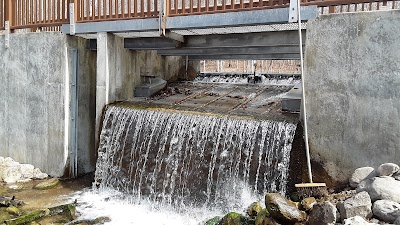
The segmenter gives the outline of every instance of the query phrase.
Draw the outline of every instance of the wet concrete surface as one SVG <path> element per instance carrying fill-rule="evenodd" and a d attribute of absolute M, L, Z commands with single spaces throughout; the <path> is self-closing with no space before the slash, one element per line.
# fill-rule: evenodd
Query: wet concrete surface
<path fill-rule="evenodd" d="M 297 122 L 299 115 L 281 111 L 282 105 L 281 101 L 283 95 L 293 88 L 293 86 L 279 85 L 238 84 L 211 84 L 186 82 L 184 83 L 176 83 L 168 84 L 167 88 L 163 90 L 155 96 L 149 98 L 137 97 L 128 100 L 124 103 L 131 103 L 138 106 L 146 108 L 164 108 L 168 109 L 190 111 L 220 114 L 232 116 L 242 116 L 251 117 L 256 119 L 286 121 L 293 122 Z"/>

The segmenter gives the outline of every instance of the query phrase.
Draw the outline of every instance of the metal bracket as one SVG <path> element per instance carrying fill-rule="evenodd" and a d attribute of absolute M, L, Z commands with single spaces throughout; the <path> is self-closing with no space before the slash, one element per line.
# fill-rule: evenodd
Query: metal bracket
<path fill-rule="evenodd" d="M 70 3 L 69 5 L 70 15 L 69 13 L 70 21 L 70 35 L 75 35 L 75 18 L 74 3 Z"/>
<path fill-rule="evenodd" d="M 289 16 L 288 21 L 289 23 L 293 23 L 298 21 L 298 9 L 299 11 L 297 1 L 300 1 L 298 0 L 290 0 L 289 11 Z"/>
<path fill-rule="evenodd" d="M 8 48 L 9 48 L 9 42 L 10 26 L 9 21 L 5 21 L 5 47 Z"/>
<path fill-rule="evenodd" d="M 164 30 L 165 33 L 164 34 L 165 37 L 179 42 L 184 43 L 184 38 L 183 36 L 176 33 L 172 32 L 169 30 Z"/>

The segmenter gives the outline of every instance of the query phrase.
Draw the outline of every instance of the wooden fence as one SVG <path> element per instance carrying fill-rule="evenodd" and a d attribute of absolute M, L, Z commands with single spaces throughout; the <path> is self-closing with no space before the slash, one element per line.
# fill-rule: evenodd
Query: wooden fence
<path fill-rule="evenodd" d="M 23 29 L 27 28 L 33 31 L 39 30 L 59 30 L 60 25 L 69 23 L 69 3 L 73 2 L 75 6 L 74 10 L 76 23 L 92 22 L 99 21 L 108 21 L 134 19 L 151 18 L 159 17 L 161 9 L 166 8 L 165 13 L 166 17 L 200 14 L 220 13 L 250 10 L 278 8 L 285 8 L 289 6 L 290 0 L 0 0 L 0 30 L 5 30 L 5 21 L 9 21 L 10 29 Z M 301 0 L 303 6 L 316 5 L 320 8 L 322 14 L 361 11 L 367 11 L 385 9 L 400 9 L 400 0 L 394 0 L 390 1 L 384 0 Z"/>

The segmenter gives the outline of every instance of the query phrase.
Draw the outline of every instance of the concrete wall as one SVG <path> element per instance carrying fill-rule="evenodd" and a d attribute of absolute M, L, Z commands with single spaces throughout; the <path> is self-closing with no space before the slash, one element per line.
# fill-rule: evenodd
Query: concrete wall
<path fill-rule="evenodd" d="M 123 38 L 112 34 L 103 32 L 97 34 L 97 57 L 96 106 L 96 144 L 98 137 L 103 109 L 105 105 L 116 101 L 126 100 L 134 97 L 134 88 L 143 82 L 141 76 L 146 74 L 155 75 L 167 80 L 171 79 L 177 76 L 180 68 L 184 65 L 184 60 L 180 57 L 163 57 L 157 54 L 156 51 L 132 51 L 124 48 L 124 43 Z"/>
<path fill-rule="evenodd" d="M 345 181 L 354 168 L 365 166 L 377 166 L 382 163 L 389 162 L 400 163 L 400 34 L 400 10 L 358 13 L 350 13 L 322 16 L 307 25 L 305 86 L 306 90 L 306 104 L 308 112 L 309 140 L 312 158 L 322 163 L 329 174 L 338 180 Z"/>
<path fill-rule="evenodd" d="M 94 88 L 89 88 L 95 79 L 95 55 L 84 49 L 84 40 L 77 38 L 70 38 L 57 32 L 14 34 L 10 35 L 10 47 L 5 49 L 4 36 L 0 36 L 0 87 L 0 156 L 6 157 L 10 156 L 19 162 L 32 164 L 52 176 L 62 176 L 67 174 L 69 145 L 67 132 L 68 128 L 70 95 L 69 79 L 71 75 L 71 47 L 78 48 L 81 70 L 78 78 L 81 83 L 78 87 L 79 115 L 78 122 L 87 129 L 80 130 L 78 134 L 79 161 L 78 165 L 84 165 L 79 172 L 84 173 L 94 170 L 94 159 L 88 156 L 91 148 L 94 144 L 94 139 L 85 139 L 95 134 L 88 124 L 94 124 L 95 111 L 90 109 L 94 104 Z"/>

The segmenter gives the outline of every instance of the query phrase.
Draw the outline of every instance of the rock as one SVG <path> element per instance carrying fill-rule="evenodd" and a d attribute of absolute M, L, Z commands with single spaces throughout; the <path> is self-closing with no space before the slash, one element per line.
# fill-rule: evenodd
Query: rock
<path fill-rule="evenodd" d="M 344 219 L 344 224 L 342 225 L 380 225 L 375 223 L 370 223 L 366 221 L 366 220 L 359 216 L 354 216 L 356 217 L 349 218 L 345 220 Z"/>
<path fill-rule="evenodd" d="M 264 225 L 264 222 L 265 218 L 271 217 L 270 216 L 270 215 L 268 211 L 266 210 L 268 209 L 262 209 L 258 214 L 255 219 L 255 225 Z"/>
<path fill-rule="evenodd" d="M 35 168 L 34 171 L 33 178 L 36 179 L 45 179 L 49 176 L 45 173 L 41 172 L 42 171 L 38 168 Z"/>
<path fill-rule="evenodd" d="M 368 193 L 364 191 L 363 191 L 350 198 L 346 200 L 341 204 L 338 204 L 338 208 L 343 221 L 344 219 L 353 217 L 358 216 L 368 219 L 372 217 L 372 211 L 371 207 L 372 207 L 371 199 Z"/>
<path fill-rule="evenodd" d="M 20 214 L 21 216 L 21 210 L 18 208 L 14 206 L 8 206 L 10 207 L 6 208 L 6 211 L 11 214 L 19 216 Z"/>
<path fill-rule="evenodd" d="M 398 225 L 400 225 L 400 217 L 398 217 L 394 222 L 393 224 Z"/>
<path fill-rule="evenodd" d="M 386 200 L 390 200 L 395 202 L 400 203 L 400 181 L 395 180 L 393 177 L 383 176 L 385 177 L 375 177 L 371 179 L 367 179 L 361 182 L 356 190 L 357 190 L 357 192 L 367 191 L 371 198 L 372 202 L 379 200 L 385 199 Z"/>
<path fill-rule="evenodd" d="M 111 219 L 108 217 L 98 217 L 100 218 L 96 218 L 94 221 L 95 224 L 103 224 L 107 222 L 111 222 Z"/>
<path fill-rule="evenodd" d="M 306 211 L 310 211 L 313 207 L 314 204 L 316 204 L 316 199 L 313 197 L 307 197 L 309 198 L 304 198 L 301 202 L 302 208 Z"/>
<path fill-rule="evenodd" d="M 399 216 L 400 218 L 400 204 L 392 201 L 386 200 L 377 200 L 373 205 L 373 214 L 380 219 L 384 221 L 389 223 L 393 223 Z"/>
<path fill-rule="evenodd" d="M 266 217 L 262 220 L 262 222 L 257 224 L 256 222 L 255 225 L 282 225 L 274 219 L 270 217 Z"/>
<path fill-rule="evenodd" d="M 392 176 L 397 180 L 400 180 L 400 173 L 397 173 Z"/>
<path fill-rule="evenodd" d="M 2 223 L 6 220 L 9 220 L 11 218 L 8 212 L 1 210 L 0 211 L 0 223 Z"/>
<path fill-rule="evenodd" d="M 23 180 L 24 179 L 32 179 L 34 176 L 34 166 L 29 164 L 20 164 L 19 166 L 20 168 L 20 172 Z"/>
<path fill-rule="evenodd" d="M 55 178 L 51 178 L 53 179 L 50 179 L 46 181 L 42 182 L 38 184 L 33 187 L 34 189 L 43 190 L 49 189 L 53 188 L 59 184 L 59 179 Z"/>
<path fill-rule="evenodd" d="M 34 221 L 43 217 L 46 216 L 50 215 L 50 210 L 48 209 L 43 209 L 45 210 L 40 210 L 29 213 L 19 217 L 13 219 L 7 220 L 4 222 L 8 225 L 14 225 L 25 224 Z"/>
<path fill-rule="evenodd" d="M 243 224 L 247 223 L 247 219 L 245 217 L 238 213 L 234 212 L 231 212 L 224 216 L 219 224 L 220 225 L 245 225 Z"/>
<path fill-rule="evenodd" d="M 246 211 L 248 215 L 252 218 L 256 217 L 258 213 L 262 210 L 261 204 L 259 202 L 255 202 L 253 203 L 248 207 L 247 211 Z"/>
<path fill-rule="evenodd" d="M 360 182 L 366 179 L 375 177 L 376 173 L 374 168 L 370 167 L 362 167 L 357 169 L 356 169 L 351 176 L 349 180 L 350 186 L 354 188 L 356 188 Z"/>
<path fill-rule="evenodd" d="M 330 225 L 335 223 L 337 219 L 337 211 L 336 206 L 331 203 L 327 201 L 320 203 L 314 204 L 313 208 L 310 213 L 309 215 L 308 224 L 311 225 Z"/>
<path fill-rule="evenodd" d="M 398 172 L 400 168 L 397 164 L 391 163 L 384 163 L 378 167 L 377 172 L 379 176 L 391 176 L 397 172 Z"/>
<path fill-rule="evenodd" d="M 9 183 L 15 183 L 22 178 L 22 173 L 21 175 L 19 164 L 17 165 L 11 165 L 4 168 L 2 177 L 4 182 Z"/>
<path fill-rule="evenodd" d="M 215 216 L 217 217 L 214 217 L 206 221 L 204 225 L 218 225 L 218 224 L 221 219 L 219 216 Z"/>
<path fill-rule="evenodd" d="M 288 200 L 279 194 L 277 193 L 267 193 L 265 197 L 265 201 L 266 207 L 271 216 L 279 221 L 283 223 L 294 224 L 294 223 L 303 221 L 307 218 L 305 212 L 299 210 L 296 206 L 292 201 Z"/>

